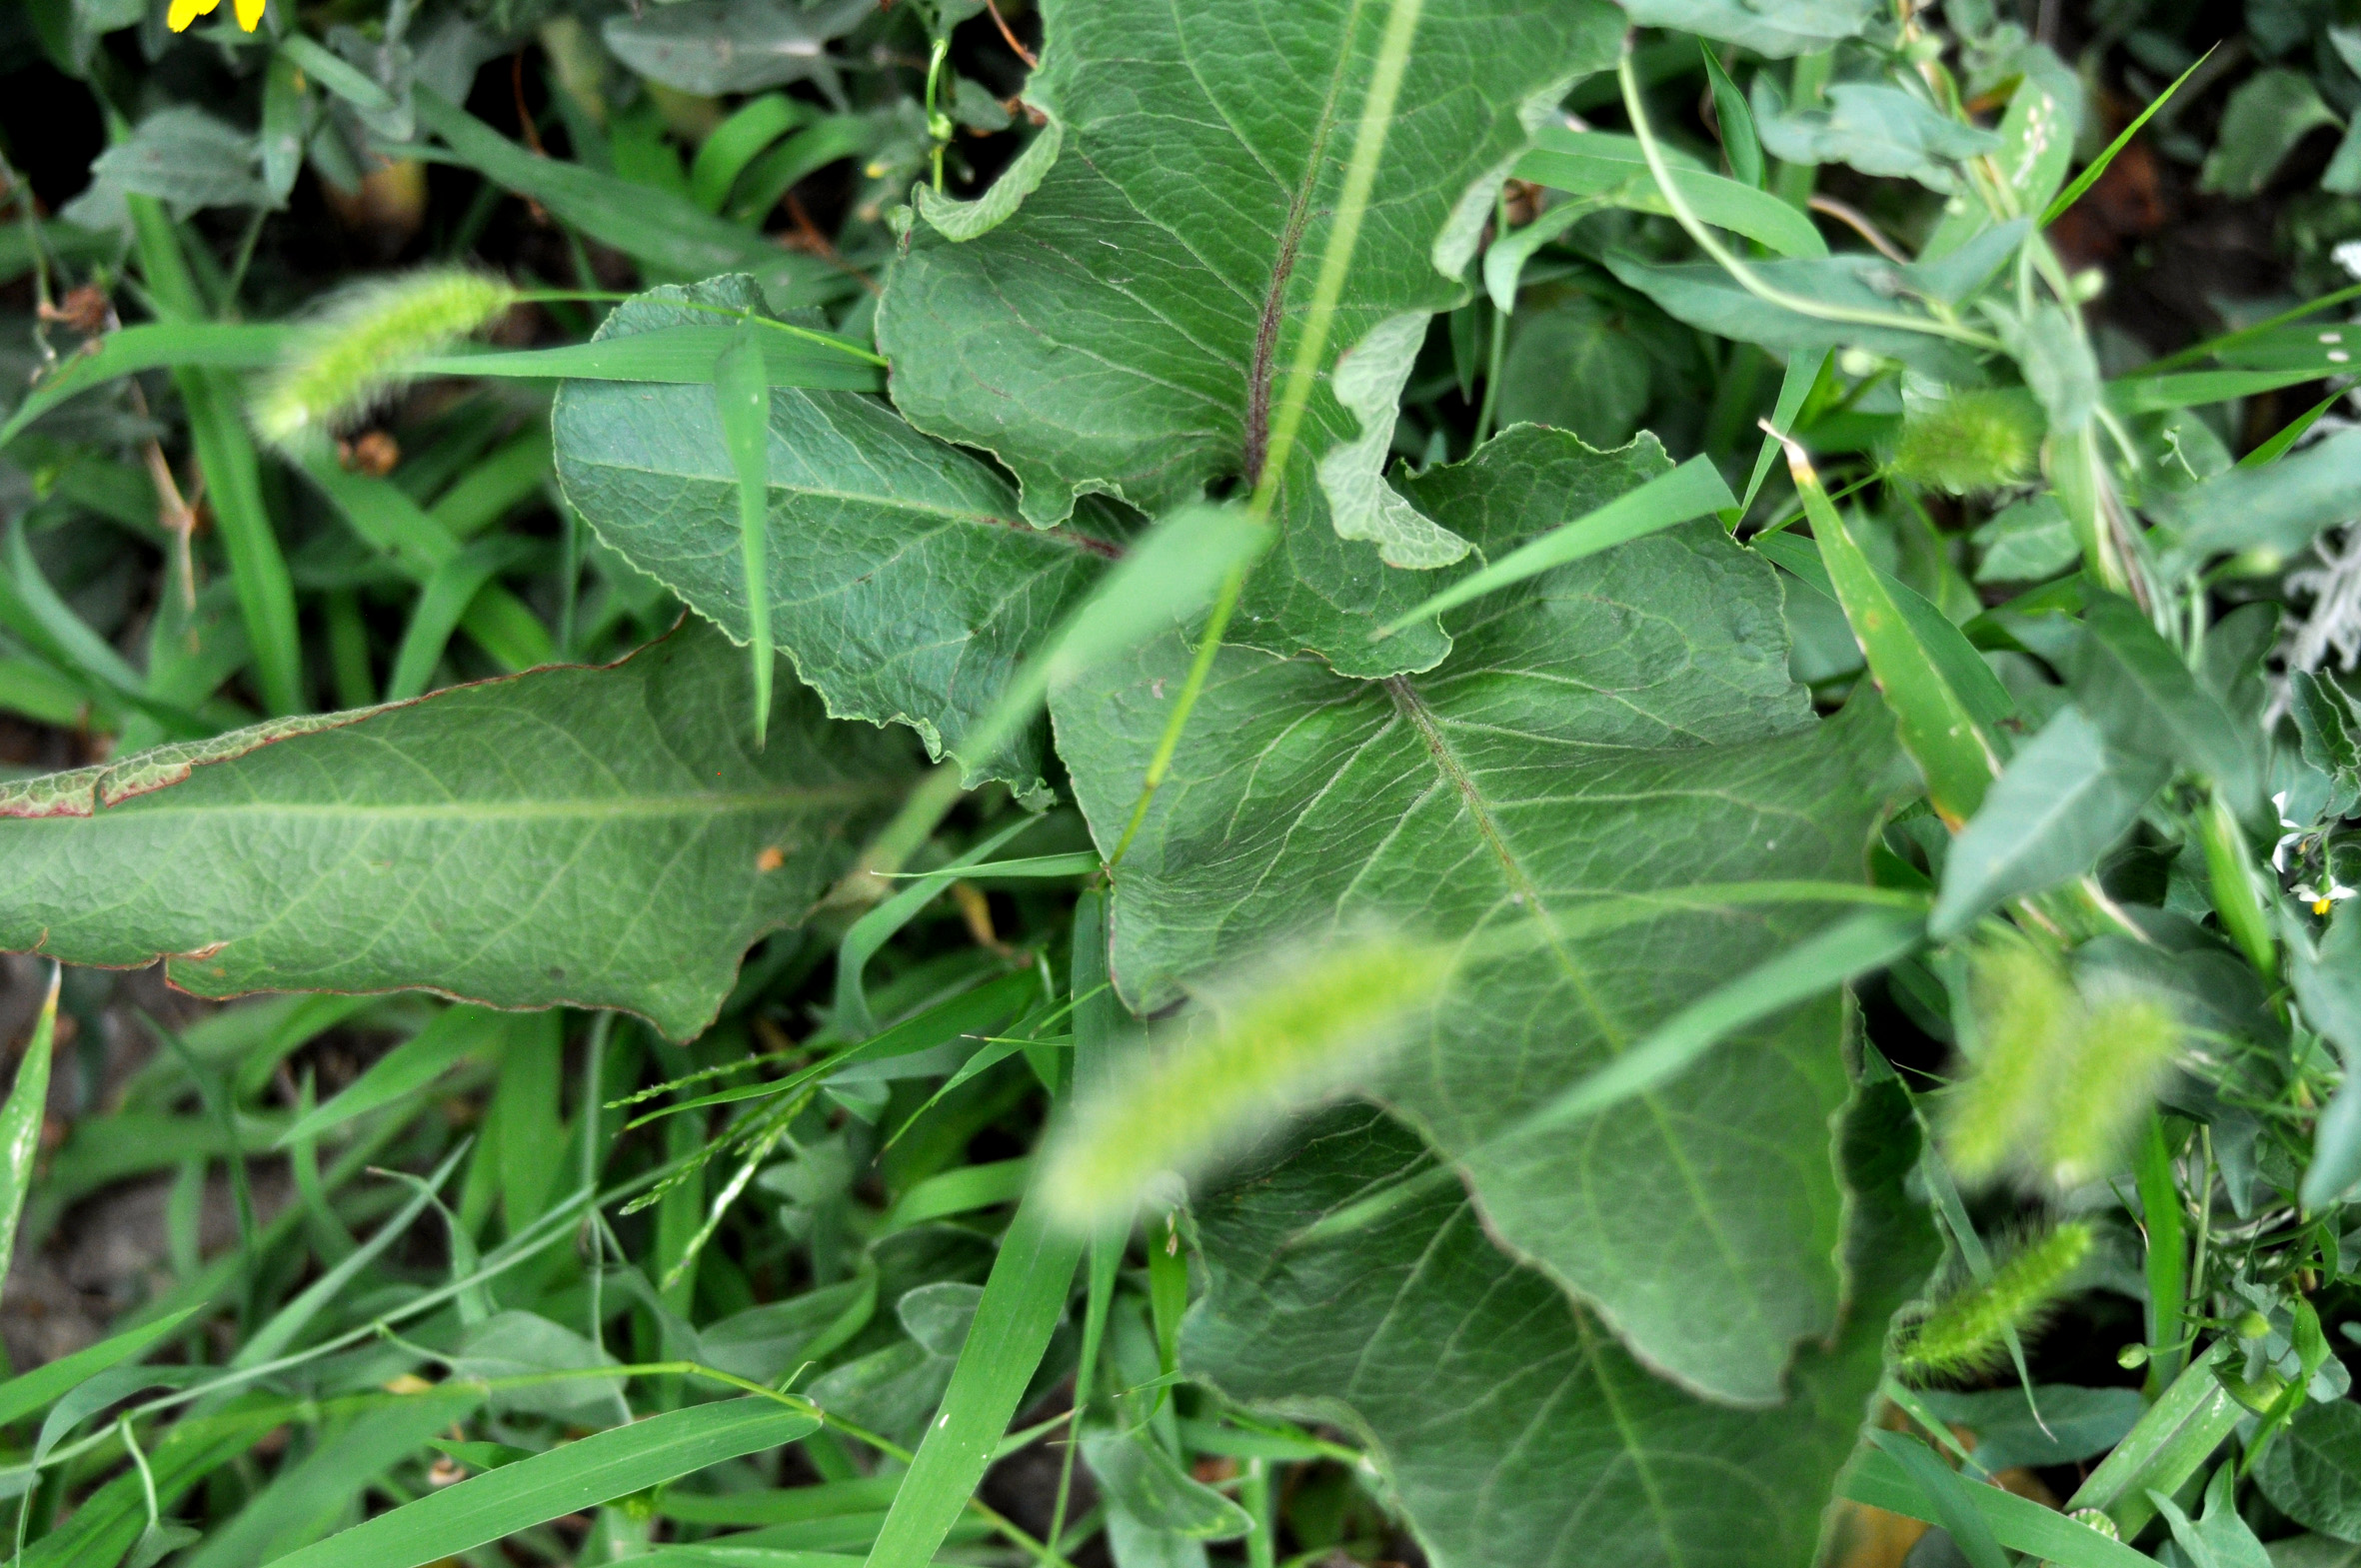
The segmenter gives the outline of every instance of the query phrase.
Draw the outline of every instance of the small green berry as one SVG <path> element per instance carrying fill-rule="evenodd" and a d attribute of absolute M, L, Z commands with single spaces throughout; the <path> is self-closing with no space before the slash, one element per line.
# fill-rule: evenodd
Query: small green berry
<path fill-rule="evenodd" d="M 2136 1343 L 2124 1346 L 2119 1352 L 2117 1357 L 2118 1365 L 2126 1369 L 2136 1369 L 2145 1365 L 2151 1359 L 2151 1353 L 2147 1345 Z"/>
<path fill-rule="evenodd" d="M 2253 1340 L 2265 1337 L 2270 1331 L 2270 1325 L 2266 1317 L 2257 1310 L 2249 1309 L 2238 1317 L 2234 1325 L 2237 1335 L 2242 1339 Z"/>

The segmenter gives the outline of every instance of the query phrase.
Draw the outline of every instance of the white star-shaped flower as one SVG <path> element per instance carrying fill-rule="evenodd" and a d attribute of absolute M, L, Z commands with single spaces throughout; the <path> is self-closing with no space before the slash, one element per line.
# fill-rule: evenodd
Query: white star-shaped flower
<path fill-rule="evenodd" d="M 2272 798 L 2281 828 L 2290 829 L 2281 835 L 2275 846 L 2272 858 L 2275 870 L 2284 873 L 2286 869 L 2285 856 L 2289 847 L 2300 843 L 2307 835 L 2302 826 L 2285 814 L 2287 791 L 2278 791 Z"/>
<path fill-rule="evenodd" d="M 2316 915 L 2325 916 L 2331 913 L 2334 903 L 2361 895 L 2361 891 L 2336 881 L 2331 877 L 2323 877 L 2327 885 L 2323 888 L 2299 883 L 2292 889 L 2297 896 L 2308 901 Z"/>

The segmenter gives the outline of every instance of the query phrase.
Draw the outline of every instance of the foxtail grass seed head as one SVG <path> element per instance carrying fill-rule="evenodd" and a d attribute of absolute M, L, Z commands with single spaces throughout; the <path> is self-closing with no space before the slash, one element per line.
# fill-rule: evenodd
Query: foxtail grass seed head
<path fill-rule="evenodd" d="M 2001 391 L 1971 390 L 1950 393 L 1941 400 L 1906 410 L 1892 467 L 1903 478 L 1959 495 L 1983 492 L 2026 479 L 2035 471 L 2042 432 L 2039 415 L 2027 399 Z"/>
<path fill-rule="evenodd" d="M 2105 979 L 2080 989 L 2057 960 L 2020 937 L 1999 937 L 1981 946 L 1971 958 L 1968 1002 L 1974 1046 L 1963 1076 L 1947 1097 L 1942 1129 L 1943 1150 L 1957 1180 L 1974 1187 L 2009 1176 L 2063 1190 L 2098 1180 L 2119 1167 L 2132 1135 L 2169 1073 L 2183 1038 L 2179 1016 L 2167 1002 L 2127 983 Z"/>
<path fill-rule="evenodd" d="M 1963 1077 L 1947 1096 L 1942 1127 L 1943 1151 L 1955 1178 L 1971 1187 L 1988 1184 L 2009 1169 L 2038 1137 L 2060 1040 L 2071 1028 L 2078 1000 L 2062 967 L 2019 937 L 1999 936 L 1980 946 L 1971 957 L 1968 1005 L 1974 1019 L 1975 1052 Z"/>
<path fill-rule="evenodd" d="M 465 269 L 444 267 L 362 284 L 335 295 L 302 329 L 292 353 L 264 379 L 251 408 L 255 428 L 265 441 L 286 451 L 317 444 L 379 403 L 406 382 L 410 367 L 490 323 L 517 301 L 517 292 L 503 280 Z"/>
<path fill-rule="evenodd" d="M 1894 1360 L 1917 1380 L 1956 1380 L 1991 1370 L 2005 1353 L 2009 1332 L 2025 1337 L 2036 1331 L 2091 1251 L 2094 1235 L 2088 1223 L 2072 1222 L 2019 1244 L 2000 1262 L 1986 1282 L 1968 1284 L 1933 1303 L 1917 1321 L 1902 1326 L 1895 1339 Z"/>
<path fill-rule="evenodd" d="M 2165 1081 L 2181 1042 L 2181 1023 L 2174 1009 L 2153 995 L 2126 989 L 2086 999 L 2081 1023 L 2052 1093 L 2042 1149 L 2046 1179 L 2062 1190 L 2098 1180 L 2119 1167 L 2137 1128 Z"/>
<path fill-rule="evenodd" d="M 1454 959 L 1442 948 L 1387 936 L 1363 936 L 1264 965 L 1231 995 L 1213 998 L 1204 1012 L 1161 1036 L 1122 1083 L 1083 1102 L 1052 1139 L 1040 1178 L 1056 1217 L 1081 1229 L 1130 1216 L 1145 1194 L 1174 1172 L 1190 1176 L 1243 1147 L 1295 1110 L 1345 1087 L 1397 1041 L 1414 1013 L 1433 1002 L 1450 974 Z"/>

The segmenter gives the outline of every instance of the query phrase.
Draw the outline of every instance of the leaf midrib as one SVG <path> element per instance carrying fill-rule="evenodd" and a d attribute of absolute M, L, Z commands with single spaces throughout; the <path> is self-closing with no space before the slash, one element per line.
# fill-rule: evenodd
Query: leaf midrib
<path fill-rule="evenodd" d="M 376 803 L 244 801 L 197 804 L 142 804 L 154 795 L 140 795 L 85 813 L 61 813 L 27 820 L 88 821 L 135 812 L 145 818 L 303 817 L 384 821 L 496 821 L 702 818 L 728 814 L 773 812 L 784 807 L 818 807 L 889 799 L 900 791 L 884 785 L 804 786 L 762 791 L 726 791 L 684 796 L 628 796 L 608 799 Z"/>

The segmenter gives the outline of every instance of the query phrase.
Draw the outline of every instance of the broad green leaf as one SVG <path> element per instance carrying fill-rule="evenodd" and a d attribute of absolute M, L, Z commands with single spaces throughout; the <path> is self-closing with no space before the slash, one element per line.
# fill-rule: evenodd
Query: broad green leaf
<path fill-rule="evenodd" d="M 46 1114 L 53 1048 L 63 968 L 53 964 L 49 983 L 5 1104 L 0 1106 L 0 1273 L 4 1273 L 13 1254 L 17 1228 L 32 1180 Z"/>
<path fill-rule="evenodd" d="M 1023 1204 L 1006 1232 L 935 1421 L 929 1427 L 867 1560 L 868 1568 L 926 1568 L 958 1520 L 989 1466 L 1064 1312 L 1084 1242 L 1049 1226 L 1035 1201 Z"/>
<path fill-rule="evenodd" d="M 1971 539 L 1981 552 L 1974 576 L 1977 583 L 2027 583 L 2044 581 L 2062 572 L 2079 560 L 2080 550 L 2070 522 L 2054 498 L 2045 494 L 2010 506 L 1976 529 Z"/>
<path fill-rule="evenodd" d="M 2342 123 L 2339 116 L 2323 102 L 2310 76 L 2298 70 L 2281 68 L 2262 71 L 2244 81 L 2229 96 L 2214 143 L 2200 174 L 2199 189 L 2236 198 L 2252 198 L 2261 192 L 2290 152 L 2311 130 Z"/>
<path fill-rule="evenodd" d="M 2310 1529 L 2346 1541 L 2361 1542 L 2361 1404 L 2344 1399 L 2305 1405 L 2276 1440 L 2264 1450 L 2253 1472 L 2265 1496 L 2285 1515 Z"/>
<path fill-rule="evenodd" d="M 582 1372 L 613 1364 L 613 1358 L 576 1331 L 533 1312 L 513 1309 L 499 1312 L 468 1328 L 450 1372 L 454 1380 L 510 1379 L 555 1372 Z M 543 1384 L 499 1388 L 491 1393 L 495 1411 L 543 1414 L 587 1425 L 609 1424 L 629 1417 L 623 1400 L 624 1376 L 576 1376 L 555 1379 Z"/>
<path fill-rule="evenodd" d="M 801 80 L 821 80 L 835 98 L 835 66 L 824 46 L 874 13 L 874 0 L 829 0 L 819 5 L 785 6 L 763 0 L 691 0 L 649 12 L 610 16 L 600 31 L 613 55 L 646 78 L 686 93 L 707 96 L 752 92 Z"/>
<path fill-rule="evenodd" d="M 2000 149 L 2000 137 L 1948 118 L 1899 88 L 1877 83 L 1838 83 L 1825 90 L 1826 106 L 1788 110 L 1767 71 L 1754 76 L 1754 113 L 1763 148 L 1772 156 L 1790 164 L 1842 163 L 1871 176 L 1907 177 L 1940 193 L 1951 193 L 1958 185 L 1956 162 Z"/>
<path fill-rule="evenodd" d="M 1135 1011 L 1163 1008 L 1193 975 L 1269 947 L 1370 919 L 1414 938 L 1508 943 L 1472 960 L 1371 1085 L 1469 1166 L 1490 1224 L 1631 1336 L 1644 1359 L 1730 1398 L 1771 1399 L 1793 1339 L 1826 1332 L 1835 1308 L 1836 1192 L 1825 1174 L 1825 1121 L 1842 1092 L 1834 1003 L 1812 1003 L 1743 1034 L 1678 1084 L 1581 1134 L 1489 1141 L 1703 993 L 1825 923 L 1825 912 L 1724 899 L 1694 883 L 1861 876 L 1867 824 L 1894 762 L 1873 707 L 1818 726 L 1787 679 L 1776 582 L 1708 522 L 1660 532 L 1506 588 L 1450 614 L 1457 652 L 1432 676 L 1358 684 L 1313 662 L 1231 647 L 1217 656 L 1189 739 L 1116 879 L 1114 974 Z M 1667 468 L 1653 441 L 1598 455 L 1562 431 L 1509 430 L 1468 462 L 1406 483 L 1421 510 L 1496 557 Z M 1053 700 L 1062 751 L 1101 845 L 1122 831 L 1190 653 L 1171 639 Z"/>
<path fill-rule="evenodd" d="M 2099 728 L 2114 751 L 2187 768 L 2218 785 L 2241 814 L 2260 806 L 2262 764 L 2250 735 L 2154 629 L 2148 617 L 2127 600 L 2104 594 L 2092 596 L 2084 612 L 2084 636 L 2075 654 L 2071 685 L 2077 707 Z"/>
<path fill-rule="evenodd" d="M 1864 1089 L 1847 1118 L 1841 1154 L 1856 1219 L 1845 1249 L 1852 1295 L 1841 1331 L 1799 1353 L 1778 1405 L 1751 1410 L 1706 1403 L 1648 1372 L 1590 1312 L 1567 1301 L 1543 1274 L 1500 1253 L 1456 1183 L 1423 1182 L 1416 1197 L 1363 1226 L 1316 1239 L 1314 1227 L 1374 1190 L 1417 1181 L 1433 1167 L 1415 1134 L 1362 1106 L 1324 1114 L 1282 1159 L 1263 1163 L 1196 1205 L 1211 1287 L 1183 1331 L 1182 1365 L 1232 1398 L 1337 1422 L 1361 1434 L 1436 1568 L 1580 1568 L 1610 1563 L 1620 1568 L 1787 1568 L 1811 1561 L 1831 1488 L 1855 1442 L 1878 1371 L 1887 1318 L 1917 1287 L 1935 1252 L 1928 1220 L 1901 1192 L 1917 1144 L 1901 1094 L 1891 1084 Z"/>
<path fill-rule="evenodd" d="M 1061 127 L 1063 150 L 1011 217 L 962 244 L 920 225 L 891 275 L 878 320 L 897 405 L 921 430 L 993 452 L 1020 480 L 1023 517 L 1040 527 L 1064 521 L 1080 496 L 1103 489 L 1155 514 L 1197 499 L 1213 481 L 1261 474 L 1279 373 L 1295 356 L 1387 10 L 1335 0 L 1216 0 L 1176 9 L 1147 0 L 1053 0 L 1042 10 L 1047 43 L 1026 95 Z M 1618 15 L 1598 0 L 1426 0 L 1328 344 L 1329 363 L 1388 319 L 1453 307 L 1494 195 L 1535 122 L 1573 76 L 1610 59 Z M 1257 571 L 1232 631 L 1286 653 L 1309 646 L 1369 675 L 1440 657 L 1435 634 L 1373 650 L 1363 636 L 1370 613 L 1389 613 L 1426 588 L 1383 571 L 1368 543 L 1338 539 L 1312 470 L 1364 424 L 1318 389 L 1283 478 L 1281 546 Z"/>
<path fill-rule="evenodd" d="M 1768 57 L 1783 58 L 1827 50 L 1844 39 L 1859 36 L 1878 13 L 1875 6 L 1862 0 L 1621 0 L 1634 24 L 1685 31 L 1728 42 Z"/>
<path fill-rule="evenodd" d="M 417 1568 L 539 1524 L 741 1456 L 765 1451 L 810 1435 L 821 1423 L 805 1411 L 763 1398 L 749 1397 L 677 1409 L 589 1436 L 438 1490 L 278 1560 L 272 1568 Z"/>
<path fill-rule="evenodd" d="M 166 204 L 177 220 L 208 207 L 258 205 L 266 199 L 258 170 L 260 154 L 256 139 L 196 107 L 176 104 L 145 116 L 126 139 L 106 149 L 90 164 L 91 190 L 74 204 L 76 221 L 89 222 L 99 216 L 85 204 L 105 191 L 113 193 L 113 224 L 121 225 L 124 194 L 153 198 Z"/>
<path fill-rule="evenodd" d="M 1518 160 L 1516 176 L 1579 196 L 1596 198 L 1616 206 L 1668 216 L 1671 211 L 1634 137 L 1601 132 L 1579 132 L 1559 126 L 1543 126 L 1535 134 L 1535 147 Z M 1826 257 L 1827 246 L 1809 220 L 1793 206 L 1752 186 L 1674 161 L 1669 172 L 1679 194 L 1701 221 L 1739 233 L 1784 257 Z"/>
<path fill-rule="evenodd" d="M 741 952 L 764 933 L 796 922 L 846 861 L 864 824 L 884 816 L 906 771 L 891 739 L 828 724 L 801 688 L 782 691 L 768 751 L 753 755 L 736 739 L 748 689 L 745 661 L 716 636 L 692 630 L 607 669 L 557 668 L 450 690 L 416 703 L 287 722 L 0 787 L 0 852 L 16 890 L 0 915 L 0 945 L 50 952 L 68 961 L 134 966 L 164 955 L 176 984 L 208 996 L 260 988 L 374 990 L 425 986 L 499 1006 L 592 1005 L 639 1011 L 675 1037 L 696 1033 L 729 991 Z"/>
<path fill-rule="evenodd" d="M 2000 143 L 1991 163 L 2014 193 L 2017 210 L 2030 214 L 2044 211 L 2067 176 L 2084 112 L 2082 86 L 2074 71 L 2046 45 L 2030 40 L 2021 42 L 2001 68 L 2020 77 L 1995 132 Z M 1991 230 L 1995 222 L 1991 207 L 1982 200 L 1972 199 L 1947 207 L 1943 218 L 1920 250 L 1921 263 L 1948 257 Z"/>
<path fill-rule="evenodd" d="M 1626 312 L 1586 295 L 1575 295 L 1517 316 L 1500 372 L 1496 413 L 1501 424 L 1532 423 L 1568 430 L 1600 449 L 1623 445 L 1633 437 L 1648 406 L 1655 377 L 1651 349 L 1630 329 Z"/>
<path fill-rule="evenodd" d="M 837 717 L 910 724 L 935 756 L 954 756 L 971 784 L 998 777 L 1026 790 L 1041 777 L 1038 725 L 986 756 L 963 749 L 963 738 L 986 717 L 1016 669 L 1121 547 L 1106 515 L 1045 531 L 1027 525 L 1007 484 L 982 461 L 913 430 L 875 401 L 857 394 L 775 389 L 770 398 L 770 531 L 765 549 L 775 641 Z M 569 499 L 607 543 L 740 642 L 750 635 L 740 542 L 739 485 L 709 388 L 570 382 L 553 412 L 559 475 Z M 645 295 L 619 308 L 601 329 L 599 344 L 694 323 L 709 314 L 684 302 L 759 311 L 762 296 L 740 277 Z"/>
<path fill-rule="evenodd" d="M 2033 740 L 2020 749 L 1951 844 L 1930 928 L 1939 939 L 1956 934 L 2002 900 L 2047 888 L 2090 869 L 2100 854 L 2128 829 L 2171 772 L 2168 765 L 2145 756 L 2118 751 L 2077 708 L 2060 710 Z"/>
<path fill-rule="evenodd" d="M 2264 468 L 2232 470 L 2186 490 L 2157 497 L 2152 507 L 2177 532 L 2176 550 L 2194 560 L 2215 554 L 2260 549 L 2290 557 L 2304 549 L 2321 530 L 2361 515 L 2361 432 L 2341 431 Z M 2300 378 L 2302 371 L 2251 374 Z"/>
<path fill-rule="evenodd" d="M 1252 1527 L 1251 1517 L 1237 1504 L 1189 1476 L 1170 1452 L 1143 1431 L 1123 1432 L 1095 1431 L 1081 1437 L 1085 1455 L 1104 1492 L 1139 1524 L 1205 1542 L 1244 1536 Z"/>
<path fill-rule="evenodd" d="M 1619 250 L 1605 256 L 1605 263 L 1618 279 L 1649 297 L 1670 316 L 1705 331 L 1788 354 L 1851 346 L 1896 360 L 1950 384 L 1971 384 L 1976 379 L 1973 356 L 1957 343 L 1906 328 L 1827 321 L 1762 300 L 1740 286 L 1724 269 L 1713 263 L 1654 264 Z M 1929 321 L 1895 293 L 1904 287 L 1907 276 L 1895 265 L 1874 256 L 1845 255 L 1756 261 L 1749 264 L 1763 284 L 1821 305 Z"/>
<path fill-rule="evenodd" d="M 2292 669 L 2287 675 L 2289 713 L 2296 723 L 2303 760 L 2330 782 L 2329 815 L 2344 815 L 2361 793 L 2361 712 L 2333 677 Z"/>
<path fill-rule="evenodd" d="M 2361 1544 L 2342 1542 L 2326 1536 L 2306 1534 L 2302 1536 L 2286 1538 L 2270 1543 L 2268 1548 L 2272 1568 L 2361 1568 Z"/>

